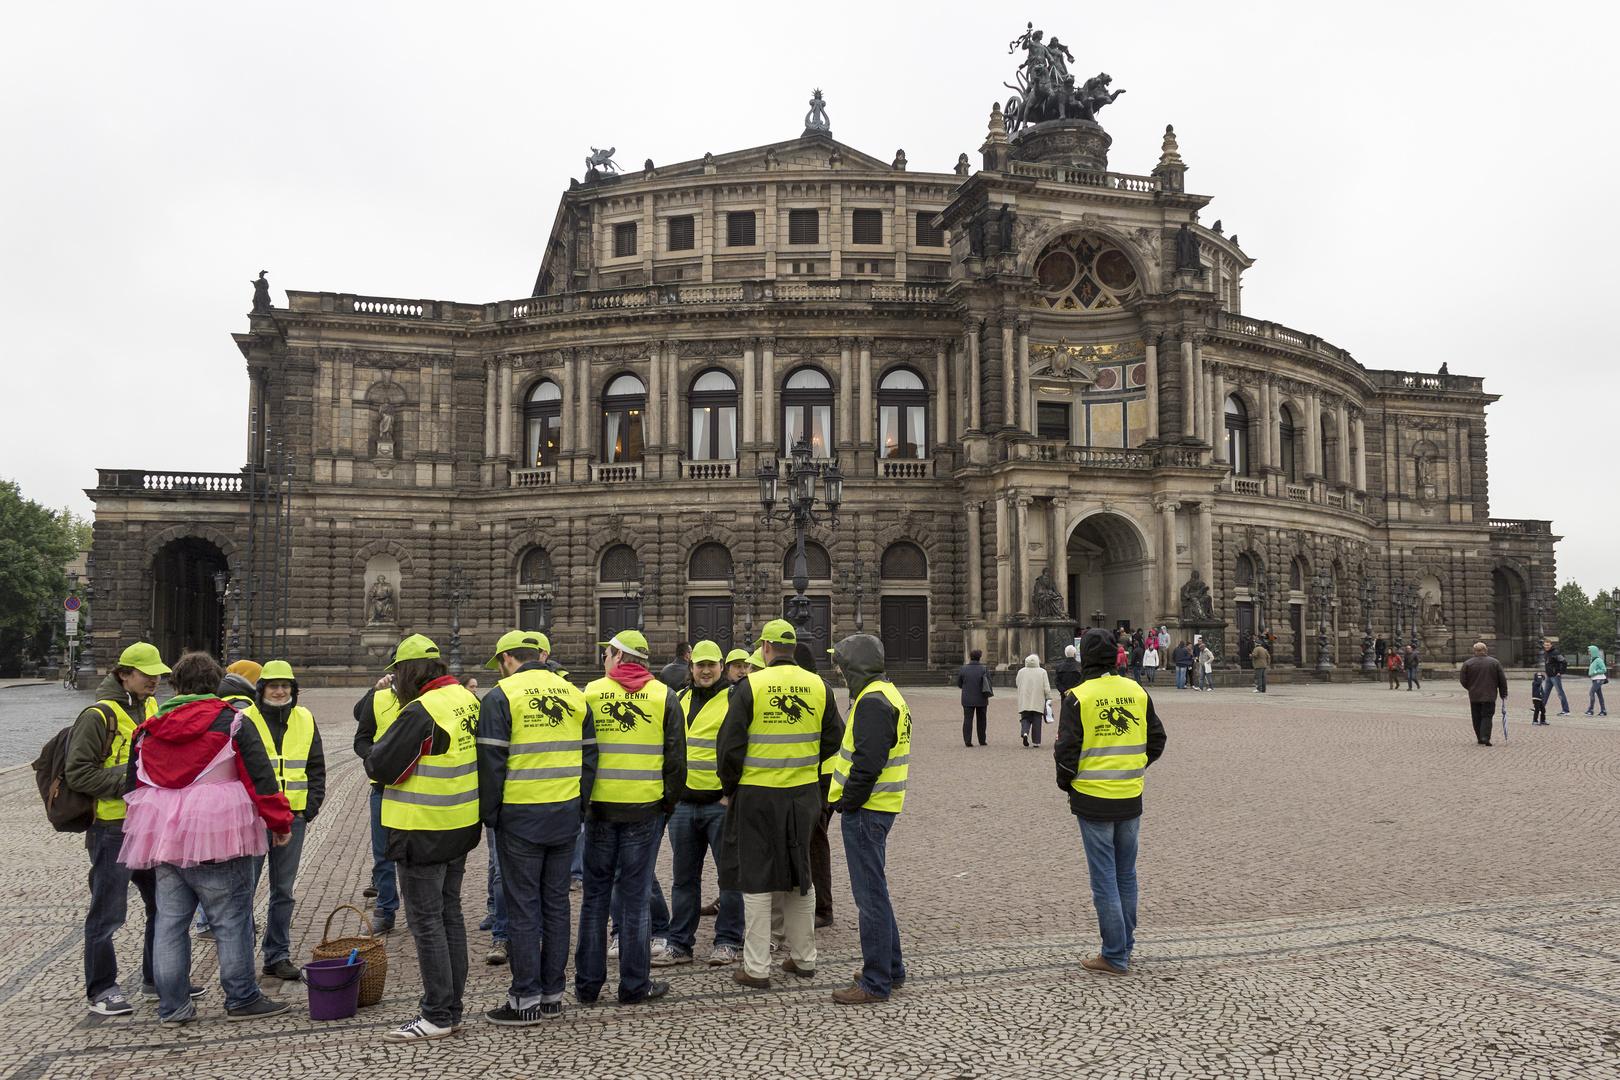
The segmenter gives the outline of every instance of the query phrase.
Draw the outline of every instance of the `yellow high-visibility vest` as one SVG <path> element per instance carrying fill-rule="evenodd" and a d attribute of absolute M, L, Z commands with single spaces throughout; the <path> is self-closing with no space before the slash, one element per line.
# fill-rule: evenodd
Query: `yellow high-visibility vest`
<path fill-rule="evenodd" d="M 293 811 L 301 811 L 307 807 L 308 789 L 307 766 L 315 735 L 315 726 L 311 713 L 302 706 L 294 706 L 289 712 L 286 732 L 282 744 L 278 747 L 265 719 L 255 703 L 243 712 L 256 726 L 273 769 Z"/>
<path fill-rule="evenodd" d="M 654 678 L 633 694 L 615 681 L 605 677 L 589 683 L 583 692 L 591 711 L 597 740 L 598 762 L 591 797 L 593 802 L 640 804 L 656 802 L 664 797 L 663 769 L 664 717 L 669 688 Z"/>
<path fill-rule="evenodd" d="M 121 776 L 127 773 L 131 745 L 136 724 L 119 702 L 109 699 L 103 699 L 96 704 L 110 707 L 116 719 L 116 731 L 111 742 L 111 746 L 102 766 L 104 772 L 115 769 Z M 127 806 L 121 795 L 111 798 L 104 798 L 96 800 L 95 821 L 123 821 L 127 812 Z M 143 703 L 143 719 L 150 719 L 158 712 L 158 706 L 154 698 L 148 696 Z"/>
<path fill-rule="evenodd" d="M 793 664 L 777 664 L 747 676 L 753 696 L 753 709 L 740 784 L 784 788 L 818 783 L 822 716 L 826 705 L 826 684 L 817 676 Z"/>
<path fill-rule="evenodd" d="M 389 686 L 373 693 L 373 704 L 372 709 L 375 722 L 373 741 L 379 739 L 398 716 L 402 708 L 396 692 Z"/>
<path fill-rule="evenodd" d="M 1071 783 L 1073 790 L 1094 797 L 1108 799 L 1127 799 L 1142 795 L 1147 764 L 1146 725 L 1148 694 L 1135 680 L 1113 674 L 1086 681 L 1068 692 L 1077 703 L 1082 745 L 1075 778 Z"/>
<path fill-rule="evenodd" d="M 505 695 L 512 720 L 503 793 L 504 803 L 540 804 L 564 802 L 579 797 L 582 768 L 583 725 L 587 710 L 586 698 L 577 688 L 549 670 L 541 668 L 520 671 L 499 681 L 494 691 Z"/>
<path fill-rule="evenodd" d="M 680 691 L 679 698 L 686 721 L 687 766 L 688 770 L 687 787 L 694 790 L 719 791 L 721 787 L 717 772 L 717 735 L 728 708 L 729 695 L 723 692 L 715 694 L 705 701 L 694 717 L 691 708 L 692 689 Z"/>
<path fill-rule="evenodd" d="M 418 698 L 436 725 L 450 736 L 450 747 L 445 753 L 423 756 L 403 783 L 384 785 L 381 813 L 382 824 L 388 828 L 419 831 L 447 831 L 478 824 L 479 818 L 478 785 L 475 734 L 479 703 L 477 697 L 458 683 L 429 690 Z"/>
<path fill-rule="evenodd" d="M 842 795 L 854 753 L 854 717 L 860 701 L 869 693 L 875 692 L 889 700 L 897 712 L 896 744 L 890 748 L 887 761 L 862 808 L 899 814 L 903 806 L 909 771 L 909 756 L 912 724 L 910 711 L 896 687 L 886 680 L 875 680 L 864 687 L 851 706 L 841 745 L 829 790 L 829 803 L 836 804 Z"/>

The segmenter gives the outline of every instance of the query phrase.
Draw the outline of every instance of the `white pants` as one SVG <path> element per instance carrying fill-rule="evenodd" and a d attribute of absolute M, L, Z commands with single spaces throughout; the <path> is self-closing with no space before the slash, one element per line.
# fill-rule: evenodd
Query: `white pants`
<path fill-rule="evenodd" d="M 815 897 L 813 892 L 802 894 L 796 891 L 743 894 L 745 925 L 742 965 L 745 973 L 754 978 L 769 977 L 773 904 L 781 906 L 782 928 L 796 967 L 809 971 L 814 969 L 817 961 L 814 933 Z"/>

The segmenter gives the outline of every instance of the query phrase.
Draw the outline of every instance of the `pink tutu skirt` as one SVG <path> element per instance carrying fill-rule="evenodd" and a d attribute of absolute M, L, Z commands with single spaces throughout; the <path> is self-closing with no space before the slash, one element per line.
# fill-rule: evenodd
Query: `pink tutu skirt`
<path fill-rule="evenodd" d="M 120 862 L 133 869 L 146 869 L 164 863 L 185 867 L 247 855 L 264 855 L 268 849 L 266 829 L 253 801 L 237 777 L 229 743 L 211 767 L 192 785 L 179 789 L 142 785 L 125 797 L 127 808 Z"/>

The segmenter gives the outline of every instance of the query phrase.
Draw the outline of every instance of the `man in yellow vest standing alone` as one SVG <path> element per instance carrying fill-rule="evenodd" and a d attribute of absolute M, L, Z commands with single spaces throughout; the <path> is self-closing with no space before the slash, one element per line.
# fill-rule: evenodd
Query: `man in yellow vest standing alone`
<path fill-rule="evenodd" d="M 1081 682 L 1064 695 L 1055 750 L 1057 784 L 1067 794 L 1081 831 L 1102 942 L 1101 954 L 1081 960 L 1087 970 L 1125 975 L 1134 944 L 1137 908 L 1136 862 L 1145 770 L 1162 754 L 1167 738 L 1148 693 L 1135 681 L 1114 674 L 1118 647 L 1112 631 L 1095 628 L 1086 630 L 1080 645 Z"/>
<path fill-rule="evenodd" d="M 667 813 L 684 790 L 687 769 L 684 724 L 676 691 L 656 680 L 647 668 L 649 652 L 645 637 L 638 631 L 624 629 L 604 644 L 606 675 L 585 687 L 597 741 L 597 765 L 586 818 L 582 907 L 576 956 L 575 998 L 582 1004 L 595 1003 L 606 980 L 607 922 L 616 877 L 623 910 L 620 933 L 618 1002 L 625 1005 L 658 998 L 668 992 L 668 982 L 650 980 L 651 945 L 649 905 L 653 868 Z"/>
<path fill-rule="evenodd" d="M 550 650 L 549 638 L 537 631 L 513 631 L 502 636 L 487 667 L 497 668 L 503 677 L 481 700 L 478 729 L 480 818 L 496 839 L 504 895 L 512 978 L 506 1004 L 485 1014 L 490 1023 L 508 1026 L 526 1026 L 561 1017 L 570 932 L 570 867 L 584 807 L 588 801 L 598 759 L 594 728 L 584 694 L 546 666 Z"/>
<path fill-rule="evenodd" d="M 254 860 L 254 890 L 268 858 L 269 866 L 269 901 L 263 941 L 264 974 L 289 981 L 299 981 L 302 972 L 290 959 L 290 922 L 294 907 L 294 891 L 305 833 L 324 801 L 325 769 L 321 740 L 310 711 L 297 704 L 298 684 L 289 663 L 275 659 L 263 667 L 255 689 L 255 700 L 245 713 L 254 724 L 293 813 L 289 840 Z"/>
<path fill-rule="evenodd" d="M 819 779 L 821 763 L 837 753 L 844 726 L 823 680 L 795 663 L 796 631 L 786 620 L 771 620 L 762 629 L 759 656 L 765 666 L 734 687 L 717 742 L 717 770 L 728 807 L 722 835 L 719 887 L 742 892 L 745 922 L 743 964 L 733 975 L 736 982 L 755 989 L 768 989 L 772 896 L 782 907 L 790 956 L 782 969 L 805 978 L 813 976 L 817 959 L 814 934 L 814 900 L 809 848 L 823 806 Z"/>
<path fill-rule="evenodd" d="M 833 663 L 848 688 L 852 708 L 835 763 L 828 801 L 842 815 L 842 832 L 853 897 L 857 907 L 863 967 L 854 983 L 831 994 L 835 1003 L 864 1004 L 883 1001 L 903 985 L 907 976 L 886 878 L 886 840 L 904 804 L 908 781 L 912 723 L 909 707 L 887 676 L 882 640 L 872 635 L 859 634 L 844 638 L 833 651 Z"/>
<path fill-rule="evenodd" d="M 450 674 L 435 643 L 420 634 L 402 640 L 395 653 L 393 687 L 403 708 L 365 757 L 366 773 L 383 784 L 381 821 L 386 833 L 386 855 L 396 864 L 402 898 L 415 944 L 423 988 L 418 1017 L 383 1035 L 386 1041 L 399 1042 L 445 1038 L 461 1026 L 468 959 L 461 896 L 467 853 L 478 845 L 481 833 L 475 735 L 480 701 Z"/>

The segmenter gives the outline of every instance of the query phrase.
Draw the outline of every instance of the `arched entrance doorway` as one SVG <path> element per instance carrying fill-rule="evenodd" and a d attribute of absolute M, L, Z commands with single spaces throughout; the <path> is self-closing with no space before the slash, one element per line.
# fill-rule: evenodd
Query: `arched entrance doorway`
<path fill-rule="evenodd" d="M 1523 588 L 1518 576 L 1509 570 L 1498 568 L 1493 571 L 1493 600 L 1496 646 L 1495 655 L 1500 662 L 1508 666 L 1521 666 L 1523 662 L 1524 635 L 1523 606 Z"/>
<path fill-rule="evenodd" d="M 1126 627 L 1138 629 L 1147 623 L 1148 563 L 1146 547 L 1136 526 L 1126 518 L 1113 513 L 1100 513 L 1084 518 L 1070 533 L 1067 543 L 1070 614 L 1082 625 L 1092 625 L 1094 613 L 1102 612 L 1102 625 L 1111 628 Z"/>
<path fill-rule="evenodd" d="M 222 659 L 224 612 L 217 595 L 213 574 L 227 570 L 227 559 L 217 546 L 208 540 L 194 537 L 185 537 L 171 541 L 159 550 L 153 559 L 151 624 L 154 641 L 165 661 L 171 662 L 185 652 L 202 650 Z"/>

